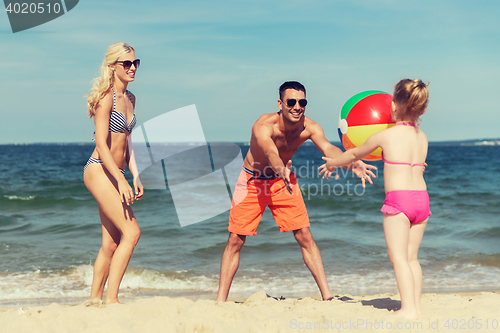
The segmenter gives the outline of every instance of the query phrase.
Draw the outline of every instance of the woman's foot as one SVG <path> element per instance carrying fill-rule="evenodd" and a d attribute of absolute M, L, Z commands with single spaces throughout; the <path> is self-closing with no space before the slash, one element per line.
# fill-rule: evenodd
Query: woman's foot
<path fill-rule="evenodd" d="M 124 304 L 120 302 L 119 303 L 118 299 L 114 299 L 116 300 L 106 300 L 105 305 L 116 304 Z"/>
<path fill-rule="evenodd" d="M 95 299 L 90 299 L 84 302 L 83 305 L 87 307 L 93 306 L 96 307 L 103 307 L 104 305 L 102 300 L 98 298 L 93 298 Z"/>

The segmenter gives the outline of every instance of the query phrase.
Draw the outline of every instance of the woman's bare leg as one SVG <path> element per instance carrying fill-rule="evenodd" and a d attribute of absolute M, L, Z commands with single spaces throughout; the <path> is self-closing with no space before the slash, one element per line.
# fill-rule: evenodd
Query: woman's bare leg
<path fill-rule="evenodd" d="M 105 304 L 118 303 L 118 289 L 134 249 L 140 237 L 140 230 L 131 208 L 122 202 L 114 180 L 104 169 L 100 164 L 88 165 L 84 176 L 84 180 L 87 187 L 98 203 L 103 229 L 103 245 L 96 260 L 91 297 L 102 298 L 103 289 L 107 277 L 108 281 L 108 287 Z"/>
<path fill-rule="evenodd" d="M 108 278 L 111 259 L 121 239 L 121 234 L 119 231 L 99 208 L 99 213 L 102 225 L 102 245 L 94 264 L 93 278 L 90 298 L 93 299 L 97 298 L 102 299 L 105 284 Z"/>

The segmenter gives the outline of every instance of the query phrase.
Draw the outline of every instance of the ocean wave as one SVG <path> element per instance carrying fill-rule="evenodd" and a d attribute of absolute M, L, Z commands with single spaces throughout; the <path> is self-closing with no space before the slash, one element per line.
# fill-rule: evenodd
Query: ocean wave
<path fill-rule="evenodd" d="M 81 207 L 84 204 L 94 201 L 90 193 L 87 191 L 80 196 L 78 192 L 64 191 L 56 191 L 52 190 L 50 191 L 32 191 L 37 193 L 36 194 L 26 195 L 6 195 L 0 196 L 0 205 L 5 208 L 6 211 L 16 211 L 30 209 L 36 210 L 37 209 L 52 208 L 57 207 L 69 210 Z"/>
<path fill-rule="evenodd" d="M 500 236 L 500 227 L 493 227 L 491 228 L 484 228 L 480 230 L 469 230 L 457 233 L 458 234 L 465 239 L 466 238 L 471 237 L 469 238 L 480 239 L 491 239 L 496 241 Z"/>

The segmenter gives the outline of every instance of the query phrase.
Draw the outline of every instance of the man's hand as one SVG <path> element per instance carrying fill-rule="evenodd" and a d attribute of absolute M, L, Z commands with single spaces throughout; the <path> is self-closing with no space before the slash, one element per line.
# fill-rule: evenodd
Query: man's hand
<path fill-rule="evenodd" d="M 290 177 L 292 166 L 292 162 L 293 161 L 289 160 L 286 165 L 283 173 L 283 177 L 282 178 L 286 187 L 286 188 L 290 195 L 291 193 L 292 195 L 293 191 L 292 187 L 290 183 Z"/>
<path fill-rule="evenodd" d="M 354 174 L 360 178 L 362 182 L 362 185 L 365 189 L 365 182 L 367 179 L 370 184 L 373 184 L 371 177 L 376 178 L 376 175 L 370 170 L 377 170 L 377 168 L 376 167 L 372 165 L 366 164 L 360 160 L 355 162 L 354 162 L 350 168 Z"/>

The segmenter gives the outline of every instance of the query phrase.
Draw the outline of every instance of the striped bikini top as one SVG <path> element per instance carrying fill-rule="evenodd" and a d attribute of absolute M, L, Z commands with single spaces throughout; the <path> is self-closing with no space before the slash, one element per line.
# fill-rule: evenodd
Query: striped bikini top
<path fill-rule="evenodd" d="M 126 116 L 116 110 L 116 95 L 114 90 L 112 87 L 113 93 L 113 110 L 111 113 L 109 121 L 109 131 L 116 133 L 124 133 L 126 130 L 129 134 L 136 125 L 136 117 L 134 112 L 133 118 L 127 126 Z M 126 93 L 132 104 L 132 100 L 131 93 L 126 89 Z M 91 140 L 95 141 L 95 131 Z"/>
<path fill-rule="evenodd" d="M 381 156 L 384 163 L 395 165 L 404 165 L 413 166 L 424 166 L 424 164 L 420 163 L 414 163 L 396 162 L 391 162 L 384 159 L 383 152 L 382 152 Z M 414 123 L 410 123 L 402 122 L 404 123 L 399 123 L 395 125 L 400 125 L 416 127 Z"/>

